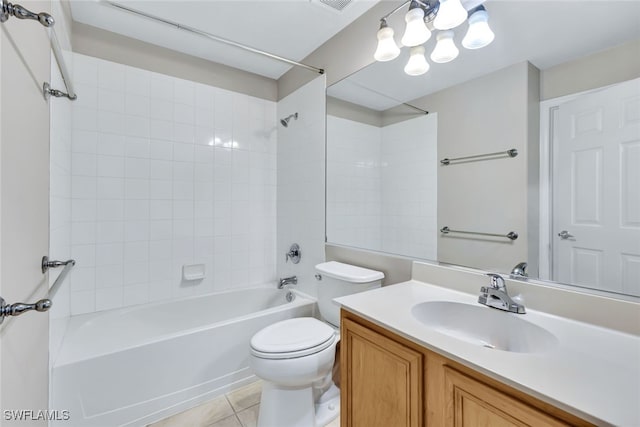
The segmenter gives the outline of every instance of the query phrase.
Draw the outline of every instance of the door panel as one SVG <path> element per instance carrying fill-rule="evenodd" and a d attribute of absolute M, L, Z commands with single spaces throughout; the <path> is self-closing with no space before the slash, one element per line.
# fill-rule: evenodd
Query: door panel
<path fill-rule="evenodd" d="M 620 208 L 621 212 L 621 227 L 640 229 L 640 141 L 634 141 L 621 144 L 620 156 L 621 168 L 621 191 L 622 195 Z"/>
<path fill-rule="evenodd" d="M 581 96 L 577 99 L 560 105 L 557 114 L 553 162 L 553 280 L 617 292 L 640 295 L 640 278 L 637 261 L 640 256 L 640 78 Z"/>
<path fill-rule="evenodd" d="M 602 200 L 602 184 L 603 180 L 602 171 L 602 165 L 603 157 L 602 148 L 584 150 L 572 153 L 572 167 L 573 173 L 572 182 L 573 186 L 572 193 L 572 223 L 583 225 L 601 225 L 602 211 L 603 207 Z"/>

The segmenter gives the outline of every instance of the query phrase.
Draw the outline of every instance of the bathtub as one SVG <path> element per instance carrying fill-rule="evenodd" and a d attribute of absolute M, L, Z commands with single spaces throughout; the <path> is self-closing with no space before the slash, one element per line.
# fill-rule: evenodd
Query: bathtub
<path fill-rule="evenodd" d="M 216 293 L 167 302 L 72 317 L 69 322 L 59 352 L 52 364 L 51 404 L 53 409 L 70 411 L 71 421 L 60 421 L 60 426 L 141 426 L 187 409 L 255 379 L 248 365 L 249 343 L 251 336 L 262 328 L 276 321 L 315 314 L 315 301 L 298 294 L 292 302 L 286 302 L 285 291 L 264 287 Z"/>

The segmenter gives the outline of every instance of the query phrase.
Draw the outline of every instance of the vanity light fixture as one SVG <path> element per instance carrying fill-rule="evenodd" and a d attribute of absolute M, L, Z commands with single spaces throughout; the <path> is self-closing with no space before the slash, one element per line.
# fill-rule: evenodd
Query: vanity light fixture
<path fill-rule="evenodd" d="M 374 57 L 377 61 L 384 62 L 395 59 L 400 53 L 400 49 L 396 44 L 394 38 L 394 32 L 392 28 L 388 27 L 386 19 L 382 18 L 381 21 L 380 28 L 377 34 L 378 42 L 377 48 Z"/>
<path fill-rule="evenodd" d="M 425 51 L 423 46 L 419 45 L 411 48 L 411 56 L 404 69 L 405 73 L 409 75 L 414 76 L 421 75 L 425 73 L 429 70 L 430 66 L 426 59 L 424 55 Z"/>
<path fill-rule="evenodd" d="M 440 0 L 440 5 L 438 13 L 433 22 L 434 27 L 439 30 L 448 30 L 456 27 L 463 23 L 467 18 L 467 12 L 464 8 L 459 0 Z"/>
<path fill-rule="evenodd" d="M 484 6 L 480 5 L 466 12 L 460 0 L 408 0 L 380 19 L 380 28 L 377 34 L 378 44 L 374 57 L 378 62 L 390 61 L 398 57 L 401 51 L 394 39 L 394 30 L 386 24 L 388 18 L 409 4 L 409 9 L 405 16 L 406 28 L 400 44 L 411 49 L 411 55 L 407 64 L 404 69 L 408 75 L 421 75 L 428 71 L 429 65 L 424 56 L 425 49 L 424 45 L 431 37 L 431 30 L 438 30 L 436 37 L 437 42 L 430 56 L 432 61 L 438 63 L 445 63 L 453 60 L 458 56 L 459 51 L 454 42 L 454 29 L 467 20 L 469 25 L 461 45 L 467 49 L 477 49 L 487 46 L 494 40 L 495 36 L 488 24 L 488 14 Z"/>
<path fill-rule="evenodd" d="M 483 6 L 478 6 L 469 15 L 468 21 L 469 23 L 469 28 L 462 42 L 463 46 L 468 49 L 478 49 L 486 46 L 494 40 L 495 36 L 488 24 L 488 14 L 486 10 Z"/>
<path fill-rule="evenodd" d="M 431 36 L 431 32 L 427 27 L 424 19 L 426 14 L 417 1 L 412 1 L 409 10 L 405 16 L 406 25 L 405 32 L 400 42 L 405 46 L 413 47 L 424 44 Z"/>
<path fill-rule="evenodd" d="M 437 43 L 430 57 L 433 62 L 440 63 L 446 63 L 451 61 L 457 57 L 460 52 L 453 41 L 454 33 L 452 30 L 446 30 L 438 33 L 437 38 Z"/>

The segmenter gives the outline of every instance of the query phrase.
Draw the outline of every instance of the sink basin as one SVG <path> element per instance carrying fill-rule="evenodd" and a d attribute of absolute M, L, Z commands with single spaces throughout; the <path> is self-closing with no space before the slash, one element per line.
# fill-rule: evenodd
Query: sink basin
<path fill-rule="evenodd" d="M 484 306 L 444 301 L 434 301 L 416 304 L 412 309 L 412 314 L 417 320 L 436 331 L 466 342 L 480 346 L 503 351 L 522 353 L 534 353 L 547 351 L 555 346 L 558 342 L 557 338 L 547 330 L 523 319 L 521 315 L 501 311 Z"/>

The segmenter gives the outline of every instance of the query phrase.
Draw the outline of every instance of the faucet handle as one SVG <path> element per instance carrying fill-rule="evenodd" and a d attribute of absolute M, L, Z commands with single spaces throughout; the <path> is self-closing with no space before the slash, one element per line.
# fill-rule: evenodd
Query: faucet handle
<path fill-rule="evenodd" d="M 300 248 L 298 244 L 294 243 L 295 244 L 292 244 L 289 250 L 285 255 L 285 262 L 288 262 L 289 258 L 294 264 L 298 264 L 300 262 L 301 254 Z"/>
<path fill-rule="evenodd" d="M 498 274 L 492 273 L 488 273 L 487 276 L 489 276 L 491 281 L 491 287 L 495 289 L 502 289 L 506 291 L 506 284 L 503 278 Z"/>

